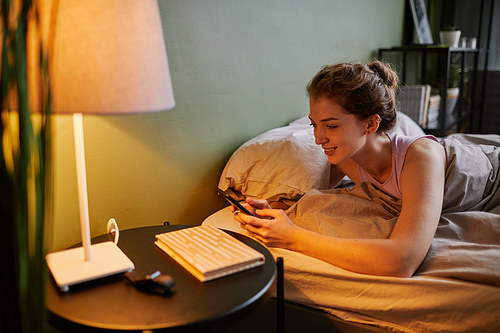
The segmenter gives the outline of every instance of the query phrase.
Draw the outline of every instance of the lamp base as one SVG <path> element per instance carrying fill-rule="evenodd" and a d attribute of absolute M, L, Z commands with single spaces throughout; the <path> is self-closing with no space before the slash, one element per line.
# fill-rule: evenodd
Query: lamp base
<path fill-rule="evenodd" d="M 132 261 L 112 242 L 103 242 L 91 246 L 91 255 L 93 259 L 90 261 L 85 261 L 84 256 L 84 248 L 82 247 L 51 253 L 46 256 L 47 263 L 56 283 L 63 292 L 69 291 L 69 286 L 108 276 L 133 270 L 135 267 Z"/>

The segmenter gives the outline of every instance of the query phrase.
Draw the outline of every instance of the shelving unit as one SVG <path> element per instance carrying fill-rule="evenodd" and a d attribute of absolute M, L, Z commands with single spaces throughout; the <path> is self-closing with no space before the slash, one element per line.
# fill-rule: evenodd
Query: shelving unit
<path fill-rule="evenodd" d="M 476 93 L 478 67 L 477 63 L 478 50 L 469 48 L 453 48 L 433 45 L 429 46 L 420 45 L 418 46 L 407 46 L 379 49 L 379 58 L 393 64 L 400 77 L 402 84 L 431 84 L 428 77 L 432 75 L 440 87 L 439 92 L 441 99 L 438 127 L 428 127 L 424 124 L 421 125 L 427 133 L 442 136 L 454 132 L 471 131 L 474 114 L 477 110 L 477 104 L 475 99 Z M 447 90 L 443 87 L 449 87 L 451 72 L 459 74 L 459 96 L 453 113 L 443 112 L 451 101 L 447 98 Z"/>
<path fill-rule="evenodd" d="M 446 26 L 456 26 L 461 28 L 463 37 L 477 37 L 477 48 L 452 48 L 437 44 L 429 45 L 418 45 L 412 44 L 415 40 L 415 30 L 408 1 L 405 17 L 404 43 L 408 45 L 379 49 L 378 55 L 380 59 L 392 64 L 400 76 L 401 84 L 414 85 L 431 84 L 438 92 L 441 97 L 438 122 L 436 126 L 421 125 L 426 133 L 442 136 L 456 132 L 480 132 L 482 119 L 486 78 L 488 70 L 488 60 L 495 0 L 424 0 L 435 42 L 439 31 Z M 447 88 L 455 73 L 459 75 L 459 95 L 454 109 L 452 113 L 444 111 L 451 104 L 447 97 Z M 428 80 L 431 75 L 435 80 Z"/>

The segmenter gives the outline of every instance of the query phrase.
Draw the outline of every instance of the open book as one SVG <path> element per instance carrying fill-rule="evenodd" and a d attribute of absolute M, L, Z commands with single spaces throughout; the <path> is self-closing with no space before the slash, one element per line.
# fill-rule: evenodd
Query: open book
<path fill-rule="evenodd" d="M 156 239 L 155 244 L 202 282 L 208 281 L 255 267 L 263 265 L 265 261 L 264 255 L 233 237 L 221 230 L 213 226 L 198 226 L 160 234 L 156 235 Z"/>

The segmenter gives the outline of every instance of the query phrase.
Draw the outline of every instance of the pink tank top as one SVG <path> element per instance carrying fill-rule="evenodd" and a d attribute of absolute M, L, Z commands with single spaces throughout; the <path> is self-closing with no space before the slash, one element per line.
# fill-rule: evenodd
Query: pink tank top
<path fill-rule="evenodd" d="M 407 151 L 410 145 L 416 140 L 423 137 L 438 141 L 433 135 L 427 135 L 416 137 L 410 137 L 401 135 L 397 133 L 387 133 L 388 136 L 391 142 L 392 156 L 392 169 L 391 174 L 385 183 L 381 183 L 376 180 L 363 169 L 358 166 L 358 169 L 361 182 L 368 182 L 388 194 L 398 199 L 402 199 L 402 194 L 400 184 L 400 178 Z"/>

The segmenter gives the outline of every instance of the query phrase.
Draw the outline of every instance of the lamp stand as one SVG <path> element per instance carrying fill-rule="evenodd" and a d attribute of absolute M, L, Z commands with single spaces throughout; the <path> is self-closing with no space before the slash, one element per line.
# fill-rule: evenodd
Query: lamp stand
<path fill-rule="evenodd" d="M 73 118 L 74 138 L 79 202 L 82 243 L 83 247 L 76 248 L 58 252 L 51 253 L 46 256 L 46 260 L 49 268 L 57 284 L 62 291 L 68 291 L 70 285 L 76 284 L 111 275 L 125 272 L 134 269 L 134 265 L 130 259 L 112 242 L 107 242 L 91 245 L 87 187 L 84 142 L 83 117 L 81 113 L 74 113 Z"/>

